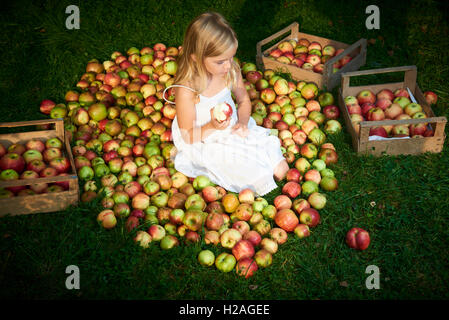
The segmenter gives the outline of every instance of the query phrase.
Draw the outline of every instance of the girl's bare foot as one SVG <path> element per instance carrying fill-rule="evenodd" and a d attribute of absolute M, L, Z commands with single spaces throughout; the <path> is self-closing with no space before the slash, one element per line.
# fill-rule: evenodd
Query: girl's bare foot
<path fill-rule="evenodd" d="M 282 160 L 277 166 L 274 171 L 274 177 L 276 181 L 280 181 L 284 179 L 286 175 L 289 168 L 288 164 L 286 160 Z"/>

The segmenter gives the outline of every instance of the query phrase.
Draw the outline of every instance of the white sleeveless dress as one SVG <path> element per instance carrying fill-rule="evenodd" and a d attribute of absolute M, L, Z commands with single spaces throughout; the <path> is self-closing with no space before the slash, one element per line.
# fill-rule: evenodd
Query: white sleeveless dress
<path fill-rule="evenodd" d="M 177 151 L 174 161 L 175 169 L 190 177 L 202 175 L 208 176 L 211 181 L 229 191 L 237 193 L 246 188 L 252 189 L 258 196 L 262 196 L 277 188 L 273 175 L 275 167 L 284 159 L 281 151 L 279 138 L 269 135 L 270 130 L 257 125 L 251 116 L 248 125 L 249 133 L 247 137 L 243 138 L 236 134 L 231 133 L 232 128 L 238 119 L 237 111 L 229 88 L 226 87 L 213 97 L 207 97 L 200 95 L 200 101 L 196 105 L 196 126 L 202 126 L 211 120 L 210 109 L 223 101 L 232 106 L 233 112 L 229 126 L 223 130 L 216 130 L 202 142 L 187 144 L 182 138 L 176 116 L 172 123 L 172 138 Z"/>

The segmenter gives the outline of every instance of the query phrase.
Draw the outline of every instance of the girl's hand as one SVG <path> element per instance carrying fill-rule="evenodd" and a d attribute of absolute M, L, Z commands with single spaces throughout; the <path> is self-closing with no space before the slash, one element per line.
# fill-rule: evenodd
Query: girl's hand
<path fill-rule="evenodd" d="M 233 126 L 232 131 L 232 133 L 235 134 L 239 135 L 240 137 L 245 138 L 247 137 L 249 133 L 249 128 L 248 130 L 247 124 L 243 124 L 243 123 L 238 122 Z"/>
<path fill-rule="evenodd" d="M 218 130 L 222 130 L 226 129 L 229 125 L 230 121 L 230 118 L 222 122 L 218 122 L 215 118 L 213 114 L 213 107 L 210 111 L 211 119 L 211 123 L 214 129 Z"/>

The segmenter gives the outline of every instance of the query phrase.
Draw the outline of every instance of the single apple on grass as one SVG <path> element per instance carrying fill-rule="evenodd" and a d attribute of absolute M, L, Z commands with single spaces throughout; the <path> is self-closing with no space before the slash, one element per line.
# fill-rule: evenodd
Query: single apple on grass
<path fill-rule="evenodd" d="M 313 208 L 305 208 L 300 214 L 299 221 L 304 224 L 308 225 L 309 227 L 313 227 L 317 226 L 320 222 L 320 216 L 317 210 Z"/>
<path fill-rule="evenodd" d="M 308 225 L 300 223 L 300 224 L 297 225 L 294 230 L 295 235 L 299 238 L 302 239 L 306 237 L 310 236 L 310 230 Z"/>
<path fill-rule="evenodd" d="M 169 250 L 179 245 L 179 240 L 174 235 L 168 234 L 169 235 L 165 235 L 160 241 L 160 245 L 161 249 L 165 250 Z"/>
<path fill-rule="evenodd" d="M 257 263 L 256 263 L 254 259 L 249 258 L 245 258 L 238 261 L 236 267 L 236 272 L 239 276 L 243 276 L 246 278 L 248 278 L 254 275 L 254 274 L 258 269 Z"/>
<path fill-rule="evenodd" d="M 225 273 L 229 272 L 233 270 L 237 262 L 235 257 L 231 254 L 226 252 L 223 252 L 216 257 L 215 261 L 215 265 L 217 269 Z"/>
<path fill-rule="evenodd" d="M 242 238 L 242 234 L 236 229 L 230 228 L 232 229 L 228 229 L 221 234 L 220 239 L 221 246 L 228 249 L 232 249 L 238 241 L 239 242 Z"/>
<path fill-rule="evenodd" d="M 213 252 L 209 250 L 202 250 L 198 255 L 198 260 L 201 265 L 204 266 L 208 267 L 213 265 L 215 261 L 215 256 Z"/>
<path fill-rule="evenodd" d="M 255 255 L 255 250 L 253 244 L 248 240 L 246 240 L 242 239 L 235 244 L 232 249 L 232 253 L 235 257 L 237 261 L 238 261 L 245 258 L 251 258 Z"/>
<path fill-rule="evenodd" d="M 275 227 L 276 228 L 272 228 L 269 233 L 269 236 L 279 244 L 283 244 L 287 241 L 288 237 L 287 232 L 283 229 Z"/>
<path fill-rule="evenodd" d="M 111 209 L 107 209 L 100 212 L 97 217 L 97 222 L 101 225 L 106 229 L 110 229 L 115 227 L 117 223 L 117 220 L 115 216 L 114 211 L 110 210 Z"/>
<path fill-rule="evenodd" d="M 430 105 L 436 104 L 438 99 L 438 97 L 434 92 L 430 91 L 426 91 L 425 93 L 424 91 L 424 96 L 426 100 L 426 102 Z"/>
<path fill-rule="evenodd" d="M 261 235 L 256 231 L 255 230 L 251 230 L 249 231 L 243 235 L 243 239 L 250 241 L 252 243 L 254 247 L 257 247 L 260 243 L 262 239 Z"/>
<path fill-rule="evenodd" d="M 370 243 L 370 237 L 368 232 L 362 228 L 354 227 L 349 230 L 346 235 L 346 242 L 348 246 L 354 249 L 363 250 L 367 249 Z"/>
<path fill-rule="evenodd" d="M 299 222 L 299 220 L 295 213 L 292 210 L 288 209 L 280 209 L 276 214 L 274 220 L 276 224 L 277 225 L 281 228 L 287 232 L 292 232 L 296 226 Z"/>

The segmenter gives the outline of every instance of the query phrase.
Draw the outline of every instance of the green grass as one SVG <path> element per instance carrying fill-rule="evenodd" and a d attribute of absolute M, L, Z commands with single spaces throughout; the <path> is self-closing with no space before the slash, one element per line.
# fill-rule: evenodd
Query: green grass
<path fill-rule="evenodd" d="M 353 152 L 350 135 L 346 132 L 330 138 L 338 149 L 339 161 L 333 168 L 339 180 L 339 190 L 328 193 L 327 206 L 321 211 L 322 221 L 309 238 L 301 240 L 291 236 L 274 257 L 273 265 L 247 280 L 230 273 L 225 275 L 213 268 L 204 268 L 197 263 L 196 256 L 201 249 L 209 248 L 218 254 L 219 249 L 202 244 L 184 246 L 165 252 L 154 245 L 145 251 L 135 245 L 121 223 L 111 231 L 103 230 L 95 221 L 99 208 L 97 203 L 85 204 L 62 212 L 2 218 L 0 222 L 0 295 L 3 299 L 357 299 L 448 299 L 448 272 L 449 154 L 447 140 L 442 153 L 413 156 L 381 157 L 359 156 Z M 433 107 L 436 116 L 448 116 L 449 91 L 447 87 L 449 76 L 448 6 L 442 1 L 377 1 L 381 15 L 381 30 L 367 30 L 365 25 L 367 1 L 266 1 L 262 2 L 217 0 L 207 2 L 174 0 L 168 1 L 113 1 L 109 2 L 61 1 L 11 1 L 4 5 L 0 20 L 1 36 L 0 83 L 0 121 L 20 121 L 46 118 L 39 111 L 39 102 L 45 98 L 62 102 L 66 91 L 74 88 L 89 59 L 107 60 L 114 51 L 124 52 L 132 46 L 139 48 L 161 42 L 170 45 L 180 45 L 187 24 L 201 12 L 211 9 L 221 12 L 234 27 L 239 38 L 238 58 L 255 63 L 256 43 L 295 21 L 299 22 L 301 31 L 353 44 L 358 38 L 376 39 L 375 44 L 369 45 L 365 69 L 410 65 L 418 67 L 418 83 L 422 90 L 434 90 L 439 96 L 438 104 Z M 372 242 L 368 250 L 360 252 L 349 249 L 344 242 L 346 231 L 355 225 L 370 230 Z M 80 6 L 81 30 L 65 29 L 65 7 L 71 4 Z M 377 264 L 381 273 L 381 290 L 367 290 L 365 268 Z M 66 290 L 67 265 L 78 265 L 81 273 L 81 290 Z M 281 192 L 277 189 L 265 197 L 270 201 Z M 393 77 L 379 76 L 373 80 L 382 82 Z M 355 83 L 372 82 L 362 78 Z"/>

